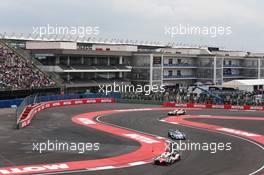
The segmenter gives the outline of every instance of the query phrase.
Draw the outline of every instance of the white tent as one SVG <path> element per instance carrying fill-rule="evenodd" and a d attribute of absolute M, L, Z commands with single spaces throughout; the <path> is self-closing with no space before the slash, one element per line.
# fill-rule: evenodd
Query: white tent
<path fill-rule="evenodd" d="M 261 87 L 263 88 L 264 84 L 264 79 L 247 79 L 243 80 L 234 80 L 227 82 L 223 83 L 223 87 L 229 87 L 238 88 L 239 90 L 254 91 L 254 87 L 257 86 L 258 88 Z"/>

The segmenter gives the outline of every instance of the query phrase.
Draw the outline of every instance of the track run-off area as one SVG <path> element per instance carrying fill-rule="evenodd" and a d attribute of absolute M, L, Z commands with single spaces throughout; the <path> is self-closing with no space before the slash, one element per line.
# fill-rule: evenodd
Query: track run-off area
<path fill-rule="evenodd" d="M 264 164 L 264 126 L 264 121 L 263 112 L 249 112 L 239 111 L 217 110 L 187 109 L 188 115 L 167 117 L 167 112 L 175 108 L 166 108 L 152 105 L 118 104 L 92 104 L 52 108 L 39 113 L 28 128 L 16 131 L 12 131 L 7 127 L 3 129 L 4 133 L 10 131 L 10 137 L 6 138 L 2 136 L 1 155 L 0 174 L 158 174 L 240 174 L 263 174 Z M 195 142 L 228 142 L 232 143 L 232 150 L 227 152 L 222 151 L 214 154 L 203 151 L 185 151 L 181 153 L 182 157 L 181 161 L 167 167 L 152 165 L 152 158 L 162 153 L 165 148 L 165 141 L 169 129 L 179 129 L 187 135 L 188 140 Z M 42 154 L 29 150 L 32 140 L 44 141 L 46 139 L 54 139 L 54 138 L 62 140 L 96 142 L 100 143 L 102 149 L 98 151 L 82 155 L 75 153 L 53 152 L 49 152 Z M 21 142 L 28 146 L 13 145 Z M 15 143 L 10 141 L 15 140 L 15 136 L 19 137 Z M 13 153 L 7 153 L 6 151 L 14 149 Z M 9 118 L 2 116 L 7 123 Z M 6 166 L 6 162 L 9 162 L 10 166 Z M 23 156 L 27 156 L 25 158 L 23 164 Z"/>

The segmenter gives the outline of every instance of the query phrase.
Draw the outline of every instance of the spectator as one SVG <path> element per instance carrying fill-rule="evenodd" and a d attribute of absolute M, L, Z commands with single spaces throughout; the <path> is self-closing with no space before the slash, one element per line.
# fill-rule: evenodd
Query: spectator
<path fill-rule="evenodd" d="M 198 94 L 194 93 L 191 91 L 183 91 L 185 90 L 180 91 L 179 89 L 168 89 L 163 93 L 152 93 L 149 95 L 145 95 L 145 93 L 138 93 L 130 92 L 122 93 L 122 99 L 146 100 L 161 101 L 165 102 L 167 101 L 179 103 L 188 103 L 209 104 L 219 104 L 219 101 L 216 101 L 213 97 L 208 94 L 204 93 Z M 223 103 L 221 104 L 242 105 L 251 105 L 264 106 L 264 91 L 262 90 L 258 90 L 251 93 L 249 93 L 245 91 L 237 91 L 230 94 L 231 93 L 225 94 L 220 94 L 214 93 L 223 99 Z M 262 94 L 262 100 L 259 98 L 256 99 L 256 95 L 260 95 L 258 94 Z"/>
<path fill-rule="evenodd" d="M 33 66 L 30 62 L 18 56 L 14 53 L 8 48 L 4 46 L 0 45 L 0 87 L 2 88 L 23 89 L 29 89 L 42 88 L 53 87 L 56 85 L 55 82 L 48 77 L 43 73 L 37 70 Z"/>

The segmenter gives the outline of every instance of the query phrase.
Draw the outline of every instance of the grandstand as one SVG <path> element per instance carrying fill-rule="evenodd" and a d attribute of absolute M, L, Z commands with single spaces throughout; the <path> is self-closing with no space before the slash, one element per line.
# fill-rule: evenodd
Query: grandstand
<path fill-rule="evenodd" d="M 0 90 L 2 91 L 1 96 L 4 96 L 4 91 L 10 91 L 33 90 L 39 90 L 43 89 L 47 92 L 47 89 L 56 89 L 58 85 L 55 81 L 44 72 L 43 72 L 39 69 L 29 60 L 18 54 L 11 48 L 9 46 L 2 42 L 0 42 Z"/>
<path fill-rule="evenodd" d="M 264 54 L 260 54 L 240 51 L 234 51 L 222 50 L 218 48 L 206 47 L 175 47 L 163 45 L 152 44 L 114 43 L 103 43 L 79 41 L 42 40 L 30 38 L 12 38 L 4 37 L 1 43 L 1 56 L 0 60 L 2 69 L 0 82 L 2 89 L 10 89 L 14 90 L 29 89 L 33 90 L 38 89 L 59 87 L 61 91 L 66 93 L 75 92 L 81 93 L 90 92 L 98 92 L 98 85 L 118 83 L 129 84 L 151 84 L 164 85 L 168 88 L 186 88 L 191 85 L 195 84 L 220 85 L 225 82 L 237 79 L 259 79 L 264 78 Z"/>

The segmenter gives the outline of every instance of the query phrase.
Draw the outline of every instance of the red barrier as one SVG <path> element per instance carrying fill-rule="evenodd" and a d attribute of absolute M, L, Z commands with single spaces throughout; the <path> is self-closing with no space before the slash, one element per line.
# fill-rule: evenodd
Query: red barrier
<path fill-rule="evenodd" d="M 18 126 L 18 128 L 23 128 L 27 126 L 31 123 L 32 118 L 39 112 L 45 109 L 54 107 L 63 106 L 75 105 L 82 104 L 88 104 L 105 103 L 113 103 L 116 101 L 112 98 L 93 98 L 89 99 L 80 99 L 66 100 L 56 101 L 46 102 L 35 105 L 27 115 L 27 117 L 19 121 Z M 22 112 L 21 117 L 23 114 Z"/>
<path fill-rule="evenodd" d="M 209 104 L 203 104 L 187 103 L 186 104 L 170 102 L 166 102 L 162 104 L 164 105 L 162 106 L 167 107 L 176 107 L 191 108 L 195 108 L 212 109 L 226 109 L 243 110 L 253 110 L 264 111 L 264 106 L 250 106 L 246 105 L 242 106 L 232 105 L 224 104 L 226 105 Z"/>

